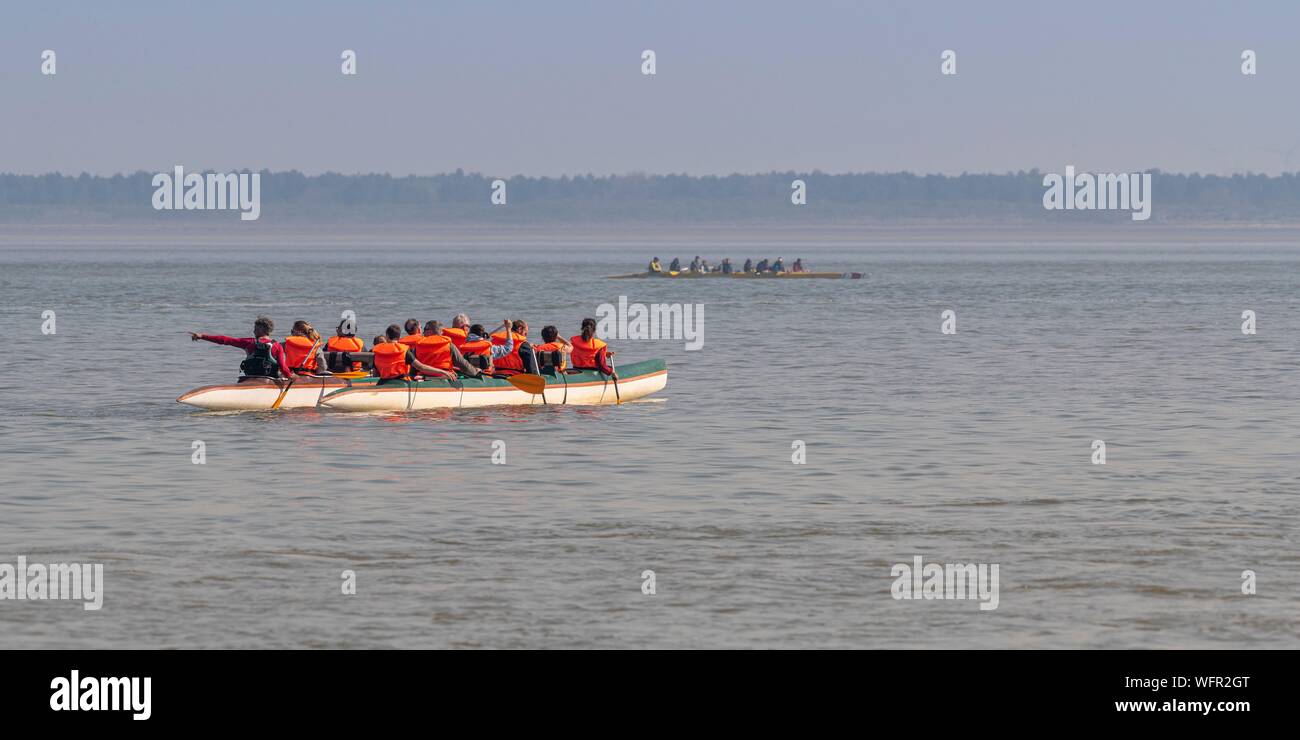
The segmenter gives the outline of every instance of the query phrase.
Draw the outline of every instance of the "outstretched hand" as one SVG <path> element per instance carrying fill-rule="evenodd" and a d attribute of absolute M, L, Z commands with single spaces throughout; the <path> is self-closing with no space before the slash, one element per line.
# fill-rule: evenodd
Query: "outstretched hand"
<path fill-rule="evenodd" d="M 191 341 L 199 341 L 203 335 L 199 333 L 189 332 L 191 337 Z"/>

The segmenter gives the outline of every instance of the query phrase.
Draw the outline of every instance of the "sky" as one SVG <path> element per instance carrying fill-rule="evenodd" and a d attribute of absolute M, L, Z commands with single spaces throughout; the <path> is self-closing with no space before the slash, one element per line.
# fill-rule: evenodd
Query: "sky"
<path fill-rule="evenodd" d="M 461 168 L 494 176 L 653 173 L 723 174 L 780 171 L 962 173 L 1075 167 L 1088 171 L 1277 172 L 1300 170 L 1300 1 L 1109 2 L 856 2 L 747 0 L 370 2 L 226 1 L 209 3 L 139 0 L 132 2 L 11 2 L 0 9 L 0 172 L 110 174 L 170 167 L 432 174 Z M 357 52 L 357 76 L 340 74 L 343 49 Z M 941 52 L 956 52 L 957 75 L 940 75 Z M 1256 51 L 1258 74 L 1240 73 L 1244 49 Z M 57 74 L 41 75 L 41 53 L 56 52 Z M 656 52 L 657 75 L 642 75 L 642 51 Z"/>

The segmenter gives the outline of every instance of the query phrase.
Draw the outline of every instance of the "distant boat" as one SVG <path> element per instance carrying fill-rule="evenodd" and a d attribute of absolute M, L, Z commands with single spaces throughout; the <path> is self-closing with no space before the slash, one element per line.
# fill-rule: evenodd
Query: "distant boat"
<path fill-rule="evenodd" d="M 693 279 L 702 278 L 768 279 L 860 279 L 864 277 L 863 273 L 855 272 L 838 273 L 834 272 L 791 272 L 787 271 L 778 273 L 736 272 L 729 273 L 680 271 L 653 272 L 647 271 L 637 273 L 609 276 L 608 279 L 671 278 Z"/>

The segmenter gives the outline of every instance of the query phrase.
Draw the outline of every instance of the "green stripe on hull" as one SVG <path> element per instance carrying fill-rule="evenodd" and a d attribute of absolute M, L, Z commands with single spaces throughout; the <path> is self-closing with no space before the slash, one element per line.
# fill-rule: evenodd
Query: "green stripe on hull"
<path fill-rule="evenodd" d="M 469 389 L 513 387 L 507 379 L 487 378 L 476 379 L 464 378 L 453 382 L 445 379 L 427 379 L 410 384 L 414 389 L 427 388 L 438 389 L 451 387 Z M 666 369 L 666 362 L 661 359 L 652 359 L 615 367 L 621 381 L 629 381 L 637 377 L 653 374 Z M 586 370 L 576 373 L 566 373 L 562 377 L 543 374 L 548 387 L 562 388 L 567 384 L 608 381 L 608 377 L 594 370 Z M 407 387 L 406 381 L 398 380 L 378 383 L 379 387 L 390 386 Z M 325 398 L 350 389 L 344 388 L 325 394 Z"/>

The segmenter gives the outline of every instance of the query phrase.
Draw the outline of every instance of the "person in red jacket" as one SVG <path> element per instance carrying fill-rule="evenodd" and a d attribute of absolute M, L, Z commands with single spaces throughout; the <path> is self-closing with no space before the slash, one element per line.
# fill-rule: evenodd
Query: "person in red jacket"
<path fill-rule="evenodd" d="M 237 347 L 246 351 L 246 356 L 240 367 L 244 376 L 249 377 L 291 378 L 296 377 L 286 362 L 283 348 L 270 337 L 275 327 L 273 321 L 267 316 L 259 316 L 254 320 L 253 337 L 239 338 L 190 332 L 192 341 L 201 340 L 224 345 Z"/>

